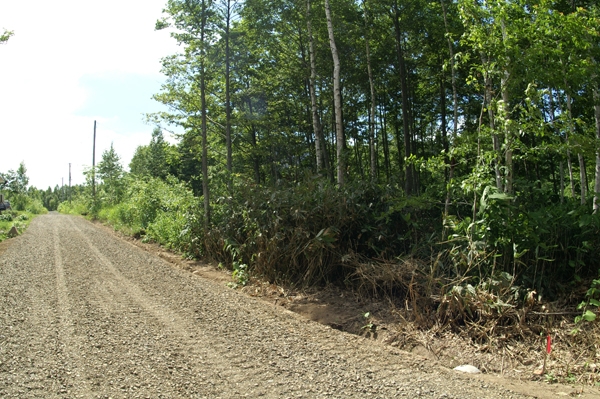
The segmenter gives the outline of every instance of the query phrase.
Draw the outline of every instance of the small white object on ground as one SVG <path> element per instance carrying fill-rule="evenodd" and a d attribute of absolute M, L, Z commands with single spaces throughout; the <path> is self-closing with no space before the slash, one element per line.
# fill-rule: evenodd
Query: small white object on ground
<path fill-rule="evenodd" d="M 455 367 L 454 370 L 463 372 L 468 373 L 474 374 L 481 373 L 481 371 L 477 368 L 471 365 L 462 365 Z"/>

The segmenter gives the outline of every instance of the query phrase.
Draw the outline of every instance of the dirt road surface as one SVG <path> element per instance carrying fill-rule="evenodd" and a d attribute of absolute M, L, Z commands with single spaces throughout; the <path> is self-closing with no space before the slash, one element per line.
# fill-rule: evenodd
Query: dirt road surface
<path fill-rule="evenodd" d="M 161 259 L 132 245 L 79 217 L 51 214 L 35 218 L 24 235 L 15 238 L 0 256 L 0 398 L 237 398 L 241 397 L 290 398 L 516 398 L 527 397 L 483 378 L 469 377 L 400 351 L 308 321 L 293 313 L 239 293 L 225 286 L 174 268 Z"/>

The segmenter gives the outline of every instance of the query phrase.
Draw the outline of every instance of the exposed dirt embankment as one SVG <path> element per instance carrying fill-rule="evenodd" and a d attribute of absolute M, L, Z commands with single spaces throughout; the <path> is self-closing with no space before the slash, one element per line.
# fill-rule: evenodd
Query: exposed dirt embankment
<path fill-rule="evenodd" d="M 174 267 L 153 253 L 141 249 L 80 218 L 51 214 L 36 218 L 24 235 L 14 239 L 0 256 L 0 397 L 38 398 L 152 398 L 317 397 L 362 398 L 366 397 L 497 398 L 520 398 L 525 390 L 521 386 L 508 387 L 485 376 L 473 377 L 459 374 L 421 356 L 405 352 L 310 321 L 277 305 L 265 302 L 228 288 L 222 282 L 210 280 Z M 529 390 L 540 397 L 553 397 L 556 393 L 535 385 Z"/>

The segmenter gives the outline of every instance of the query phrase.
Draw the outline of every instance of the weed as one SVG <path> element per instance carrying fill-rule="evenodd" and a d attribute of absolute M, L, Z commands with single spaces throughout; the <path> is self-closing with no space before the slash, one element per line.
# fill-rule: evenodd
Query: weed
<path fill-rule="evenodd" d="M 366 318 L 367 324 L 362 327 L 362 329 L 368 331 L 366 332 L 370 332 L 374 333 L 375 332 L 377 327 L 370 318 L 370 312 L 366 312 L 363 316 L 365 320 Z"/>
<path fill-rule="evenodd" d="M 551 384 L 552 383 L 556 383 L 559 381 L 553 373 L 547 373 L 546 375 L 545 373 L 545 378 L 546 382 Z"/>
<path fill-rule="evenodd" d="M 229 288 L 236 288 L 240 286 L 245 286 L 249 280 L 248 265 L 239 261 L 240 255 L 240 248 L 238 244 L 233 240 L 225 240 L 224 250 L 230 254 L 232 259 L 232 266 L 233 270 L 232 274 L 233 282 L 228 283 Z M 222 268 L 222 262 L 218 265 Z"/>
<path fill-rule="evenodd" d="M 582 310 L 583 313 L 575 318 L 575 323 L 579 323 L 583 320 L 588 322 L 592 322 L 596 320 L 598 311 L 600 307 L 600 278 L 592 280 L 591 286 L 586 293 L 586 300 L 582 301 L 578 306 L 578 310 Z"/>

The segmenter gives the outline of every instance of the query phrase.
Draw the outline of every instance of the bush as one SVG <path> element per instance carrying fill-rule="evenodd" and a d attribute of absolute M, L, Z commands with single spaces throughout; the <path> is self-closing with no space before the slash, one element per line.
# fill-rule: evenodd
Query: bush
<path fill-rule="evenodd" d="M 354 265 L 345 261 L 356 253 L 369 257 L 392 259 L 397 256 L 410 253 L 423 239 L 433 231 L 439 211 L 423 199 L 419 202 L 407 200 L 397 188 L 371 185 L 349 185 L 341 189 L 322 180 L 311 179 L 297 186 L 267 188 L 239 185 L 233 198 L 219 198 L 213 209 L 213 218 L 211 228 L 205 231 L 202 226 L 203 215 L 194 215 L 189 225 L 195 228 L 193 236 L 203 246 L 195 252 L 208 254 L 216 260 L 231 266 L 234 261 L 249 265 L 250 272 L 272 281 L 283 281 L 305 285 L 322 284 L 327 282 L 342 283 L 354 272 Z"/>
<path fill-rule="evenodd" d="M 58 212 L 66 214 L 87 215 L 89 212 L 89 208 L 87 202 L 83 196 L 78 196 L 71 200 L 60 203 L 57 208 Z"/>
<path fill-rule="evenodd" d="M 138 236 L 144 236 L 168 247 L 185 252 L 189 249 L 191 239 L 186 228 L 187 220 L 186 215 L 190 212 L 196 201 L 191 191 L 185 184 L 181 183 L 174 178 L 170 178 L 165 181 L 160 179 L 152 178 L 146 178 L 140 179 L 128 178 L 126 200 L 113 207 L 103 209 L 99 211 L 99 217 L 110 222 L 116 228 L 125 230 L 129 233 Z"/>
<path fill-rule="evenodd" d="M 29 201 L 27 205 L 25 210 L 30 213 L 36 215 L 42 214 L 46 214 L 48 211 L 43 205 L 41 201 L 38 199 L 34 199 Z"/>

